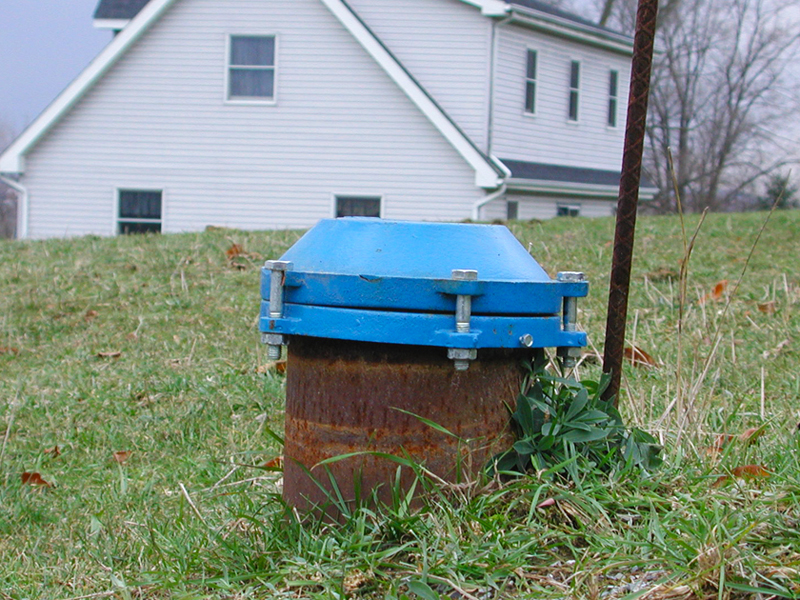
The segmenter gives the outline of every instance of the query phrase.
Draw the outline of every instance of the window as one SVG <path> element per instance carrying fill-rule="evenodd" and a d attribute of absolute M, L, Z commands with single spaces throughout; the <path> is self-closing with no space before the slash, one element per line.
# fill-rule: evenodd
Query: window
<path fill-rule="evenodd" d="M 571 61 L 569 85 L 569 96 L 568 117 L 570 121 L 577 121 L 579 113 L 579 95 L 580 73 L 580 65 L 579 61 Z"/>
<path fill-rule="evenodd" d="M 576 217 L 580 216 L 580 212 L 581 208 L 580 204 L 567 204 L 557 203 L 557 209 L 556 216 L 561 217 Z"/>
<path fill-rule="evenodd" d="M 507 217 L 506 215 L 507 220 L 518 220 L 518 213 L 519 205 L 518 201 L 507 201 L 507 207 L 506 205 L 507 213 Z"/>
<path fill-rule="evenodd" d="M 121 234 L 146 233 L 160 233 L 162 224 L 162 192 L 149 190 L 119 190 L 118 195 L 119 212 L 118 231 Z"/>
<path fill-rule="evenodd" d="M 617 125 L 618 88 L 618 72 L 612 69 L 609 73 L 609 91 L 608 108 L 607 123 L 609 127 L 616 127 Z"/>
<path fill-rule="evenodd" d="M 527 53 L 525 90 L 525 113 L 535 114 L 536 94 L 537 72 L 537 52 L 534 50 L 528 50 Z"/>
<path fill-rule="evenodd" d="M 336 196 L 336 217 L 358 216 L 369 217 L 381 217 L 381 197 L 343 196 Z"/>
<path fill-rule="evenodd" d="M 275 45 L 276 41 L 274 36 L 231 36 L 229 48 L 228 83 L 228 100 L 245 100 L 268 101 L 274 100 L 275 76 Z"/>

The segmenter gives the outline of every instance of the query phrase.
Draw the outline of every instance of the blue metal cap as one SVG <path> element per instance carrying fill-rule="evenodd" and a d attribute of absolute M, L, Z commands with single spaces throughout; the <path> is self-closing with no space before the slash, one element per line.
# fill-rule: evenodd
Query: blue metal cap
<path fill-rule="evenodd" d="M 563 331 L 561 314 L 564 298 L 586 296 L 589 287 L 585 281 L 553 282 L 505 226 L 389 221 L 367 217 L 322 220 L 280 258 L 292 266 L 280 275 L 284 287 L 281 317 L 269 311 L 271 271 L 265 267 L 262 273 L 262 312 L 259 329 L 268 333 L 457 348 L 520 347 L 520 338 L 527 334 L 533 337 L 533 347 L 585 346 L 585 333 Z M 458 296 L 470 298 L 469 331 L 458 331 L 454 323 Z M 453 279 L 453 270 L 477 270 L 476 280 Z"/>

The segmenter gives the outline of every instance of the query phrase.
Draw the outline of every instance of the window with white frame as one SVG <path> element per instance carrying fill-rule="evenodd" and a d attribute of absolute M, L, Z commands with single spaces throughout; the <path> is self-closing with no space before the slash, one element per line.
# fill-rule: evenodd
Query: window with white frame
<path fill-rule="evenodd" d="M 228 85 L 227 98 L 231 100 L 272 102 L 275 97 L 275 75 L 276 41 L 275 36 L 255 36 L 233 35 L 229 37 L 228 74 Z"/>
<path fill-rule="evenodd" d="M 119 189 L 118 194 L 118 233 L 123 234 L 148 233 L 160 233 L 162 226 L 162 190 L 129 190 Z"/>
<path fill-rule="evenodd" d="M 525 92 L 525 112 L 531 114 L 535 114 L 536 102 L 537 74 L 537 60 L 538 58 L 537 51 L 528 49 L 526 56 L 526 69 Z"/>
<path fill-rule="evenodd" d="M 563 203 L 558 203 L 556 209 L 556 216 L 561 217 L 576 217 L 580 216 L 581 208 L 581 204 Z"/>
<path fill-rule="evenodd" d="M 351 216 L 381 217 L 381 198 L 369 196 L 336 196 L 336 218 Z"/>
<path fill-rule="evenodd" d="M 568 108 L 568 117 L 570 121 L 578 121 L 579 113 L 579 100 L 580 78 L 580 62 L 573 60 L 570 65 L 569 91 Z"/>
<path fill-rule="evenodd" d="M 617 126 L 618 94 L 618 71 L 614 70 L 609 70 L 609 90 L 608 105 L 607 126 L 614 128 Z"/>

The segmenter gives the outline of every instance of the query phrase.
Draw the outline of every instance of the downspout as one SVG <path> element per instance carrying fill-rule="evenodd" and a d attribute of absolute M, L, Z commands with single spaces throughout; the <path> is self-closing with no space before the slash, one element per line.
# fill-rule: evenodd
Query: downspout
<path fill-rule="evenodd" d="M 491 53 L 490 59 L 489 88 L 488 117 L 487 120 L 487 155 L 491 156 L 493 139 L 494 107 L 495 81 L 498 29 L 513 20 L 513 15 L 509 15 L 499 21 L 492 20 Z"/>
<path fill-rule="evenodd" d="M 507 179 L 511 177 L 512 173 L 502 162 L 491 154 L 493 138 L 494 104 L 495 77 L 497 48 L 497 30 L 502 26 L 512 21 L 513 15 L 510 14 L 499 21 L 492 20 L 491 56 L 490 61 L 489 86 L 489 100 L 487 124 L 487 153 L 495 165 L 499 166 L 504 173 L 502 183 L 498 189 L 478 201 L 473 205 L 471 217 L 473 221 L 478 221 L 480 217 L 481 208 L 504 195 L 507 190 Z"/>
<path fill-rule="evenodd" d="M 17 212 L 17 226 L 16 239 L 26 238 L 28 234 L 28 194 L 27 189 L 18 182 L 0 174 L 0 180 L 18 193 Z"/>
<path fill-rule="evenodd" d="M 507 180 L 512 176 L 512 172 L 500 160 L 493 156 L 489 156 L 495 164 L 502 169 L 505 175 L 499 188 L 478 201 L 473 205 L 472 212 L 472 220 L 476 221 L 480 220 L 480 212 L 483 207 L 493 201 L 503 196 L 507 189 Z"/>

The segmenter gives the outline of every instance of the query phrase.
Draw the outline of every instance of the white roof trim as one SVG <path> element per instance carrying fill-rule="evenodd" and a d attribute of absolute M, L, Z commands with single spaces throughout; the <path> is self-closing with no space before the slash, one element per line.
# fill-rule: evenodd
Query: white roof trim
<path fill-rule="evenodd" d="M 614 185 L 588 184 L 517 178 L 507 179 L 508 190 L 524 192 L 571 196 L 589 197 L 613 200 L 618 200 L 619 186 Z M 658 192 L 658 188 L 642 187 L 639 190 L 639 198 L 650 199 Z"/>
<path fill-rule="evenodd" d="M 444 137 L 475 171 L 475 185 L 484 188 L 497 188 L 503 179 L 499 172 L 499 168 L 494 165 L 454 123 L 387 49 L 342 0 L 320 0 L 369 54 L 421 111 Z"/>
<path fill-rule="evenodd" d="M 623 35 L 610 32 L 606 35 L 591 28 L 558 16 L 521 6 L 515 6 L 511 14 L 513 23 L 522 25 L 561 37 L 602 48 L 627 55 L 633 55 L 633 39 Z"/>
<path fill-rule="evenodd" d="M 130 19 L 93 19 L 93 26 L 98 29 L 121 30 L 130 22 Z"/>
<path fill-rule="evenodd" d="M 24 131 L 6 150 L 0 157 L 0 172 L 9 173 L 23 173 L 25 169 L 24 157 L 35 145 L 92 87 L 169 7 L 176 0 L 151 0 L 139 13 L 101 52 L 89 65 Z"/>
<path fill-rule="evenodd" d="M 510 6 L 505 1 L 499 0 L 462 0 L 462 2 L 480 8 L 483 15 L 488 16 L 504 16 L 510 12 Z"/>

